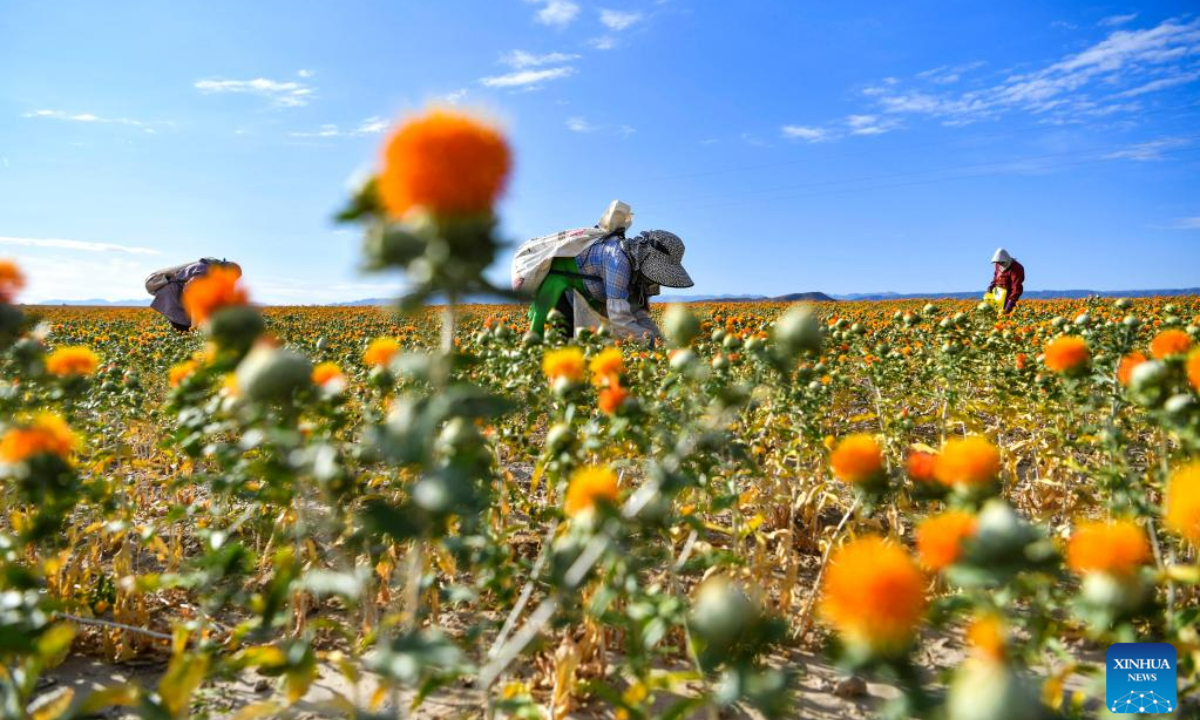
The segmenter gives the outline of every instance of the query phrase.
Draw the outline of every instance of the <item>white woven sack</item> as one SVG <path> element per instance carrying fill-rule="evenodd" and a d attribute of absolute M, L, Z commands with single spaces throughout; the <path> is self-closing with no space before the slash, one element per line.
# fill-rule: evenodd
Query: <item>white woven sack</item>
<path fill-rule="evenodd" d="M 534 294 L 548 273 L 554 259 L 560 257 L 575 257 L 607 234 L 604 230 L 595 227 L 572 229 L 528 240 L 520 245 L 512 260 L 512 286 L 514 291 L 524 291 L 530 294 Z"/>

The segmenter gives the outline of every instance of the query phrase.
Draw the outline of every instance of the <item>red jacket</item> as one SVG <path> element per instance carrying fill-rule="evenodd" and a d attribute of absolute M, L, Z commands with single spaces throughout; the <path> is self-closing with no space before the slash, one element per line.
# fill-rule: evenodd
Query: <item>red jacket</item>
<path fill-rule="evenodd" d="M 993 279 L 988 288 L 989 293 L 995 286 L 1006 290 L 1005 312 L 1011 312 L 1023 291 L 1023 284 L 1025 277 L 1024 267 L 1014 258 L 1007 269 L 996 267 Z"/>

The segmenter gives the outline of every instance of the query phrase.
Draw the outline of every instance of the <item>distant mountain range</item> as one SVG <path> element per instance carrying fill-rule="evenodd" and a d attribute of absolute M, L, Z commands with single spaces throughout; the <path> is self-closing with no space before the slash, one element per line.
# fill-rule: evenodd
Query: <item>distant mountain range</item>
<path fill-rule="evenodd" d="M 752 295 L 665 295 L 654 298 L 655 302 L 784 302 L 869 301 L 915 299 L 976 299 L 981 297 L 982 291 L 961 292 L 899 293 L 889 292 L 828 295 L 820 292 L 805 292 L 776 296 Z M 1022 298 L 1031 299 L 1083 298 L 1092 296 L 1109 297 L 1138 297 L 1200 295 L 1200 286 L 1191 288 L 1140 290 L 1100 291 L 1084 289 L 1064 290 L 1040 290 L 1026 291 Z M 98 298 L 79 300 L 52 299 L 35 304 L 48 306 L 147 307 L 151 299 L 127 299 L 110 301 Z M 463 304 L 524 304 L 524 302 L 505 297 L 480 295 L 466 298 Z M 336 306 L 389 306 L 396 300 L 385 298 L 369 298 L 332 304 Z M 430 304 L 441 305 L 443 301 L 434 301 Z"/>

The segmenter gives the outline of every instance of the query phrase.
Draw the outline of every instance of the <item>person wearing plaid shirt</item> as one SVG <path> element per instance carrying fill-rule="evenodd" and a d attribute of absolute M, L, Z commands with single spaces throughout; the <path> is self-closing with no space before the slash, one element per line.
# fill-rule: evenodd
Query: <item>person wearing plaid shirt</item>
<path fill-rule="evenodd" d="M 650 316 L 647 302 L 643 299 L 635 308 L 631 302 L 631 290 L 635 274 L 630 257 L 622 246 L 623 238 L 619 235 L 612 235 L 595 243 L 575 258 L 583 284 L 591 300 L 604 308 L 615 337 L 629 337 L 659 341 L 663 338 L 661 332 Z"/>

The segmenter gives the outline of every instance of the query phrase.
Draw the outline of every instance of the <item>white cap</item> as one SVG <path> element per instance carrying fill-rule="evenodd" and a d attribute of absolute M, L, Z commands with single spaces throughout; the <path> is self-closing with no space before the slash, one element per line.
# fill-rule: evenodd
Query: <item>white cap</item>
<path fill-rule="evenodd" d="M 618 200 L 613 200 L 600 219 L 598 227 L 606 232 L 614 232 L 618 230 L 625 230 L 632 226 L 634 218 L 634 214 L 628 204 Z"/>
<path fill-rule="evenodd" d="M 995 252 L 991 260 L 992 263 L 998 263 L 1005 266 L 1009 265 L 1012 261 L 1012 258 L 1004 248 L 998 248 Z"/>

